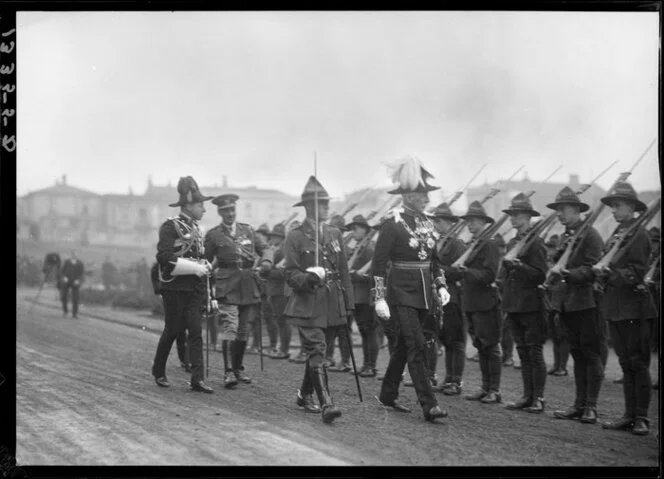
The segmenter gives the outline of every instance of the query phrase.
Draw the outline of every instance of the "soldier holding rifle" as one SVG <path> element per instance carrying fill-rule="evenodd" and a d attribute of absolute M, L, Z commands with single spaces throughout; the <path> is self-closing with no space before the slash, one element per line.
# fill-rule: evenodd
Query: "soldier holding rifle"
<path fill-rule="evenodd" d="M 273 251 L 273 264 L 276 265 L 268 270 L 267 274 L 267 281 L 266 290 L 271 312 L 277 328 L 277 335 L 279 339 L 279 348 L 268 353 L 268 356 L 273 359 L 288 359 L 290 355 L 289 352 L 291 337 L 291 326 L 287 323 L 284 311 L 287 299 L 285 292 L 285 279 L 283 267 L 278 266 L 284 258 L 284 253 L 285 225 L 280 223 L 275 225 L 268 236 L 270 246 Z"/>
<path fill-rule="evenodd" d="M 442 308 L 442 326 L 439 332 L 439 338 L 445 349 L 445 376 L 442 386 L 442 392 L 446 395 L 460 395 L 462 390 L 462 380 L 465 363 L 465 354 L 467 335 L 467 323 L 461 309 L 461 300 L 460 281 L 455 281 L 448 277 L 447 285 L 451 301 Z M 450 267 L 463 253 L 465 249 L 464 243 L 459 238 L 454 237 L 444 244 L 441 237 L 436 246 L 436 254 L 447 276 Z M 433 223 L 441 236 L 448 235 L 459 219 L 451 210 L 447 202 L 436 207 L 433 213 Z M 435 355 L 430 365 L 430 369 L 436 370 L 437 355 Z"/>
<path fill-rule="evenodd" d="M 363 215 L 356 215 L 348 226 L 356 242 L 355 247 L 350 255 L 349 264 L 350 276 L 352 283 L 355 302 L 355 311 L 354 315 L 362 339 L 363 365 L 358 374 L 362 377 L 375 377 L 377 373 L 376 366 L 378 351 L 377 320 L 370 302 L 370 278 L 368 273 L 357 272 L 360 268 L 373 258 L 374 248 L 371 241 L 373 236 L 371 228 Z"/>
<path fill-rule="evenodd" d="M 193 178 L 189 176 L 180 178 L 177 189 L 180 196 L 179 201 L 168 206 L 181 208 L 179 216 L 169 219 L 160 226 L 156 258 L 159 265 L 160 290 L 164 306 L 165 320 L 164 330 L 160 338 L 153 364 L 152 373 L 157 384 L 162 387 L 170 386 L 165 374 L 165 366 L 173 343 L 178 335 L 187 329 L 189 353 L 191 364 L 191 380 L 190 385 L 193 390 L 209 393 L 214 392 L 203 380 L 204 374 L 202 349 L 201 316 L 206 298 L 206 276 L 211 273 L 211 265 L 204 259 L 203 240 L 202 232 L 198 224 L 205 211 L 203 202 L 212 198 L 202 194 Z"/>
<path fill-rule="evenodd" d="M 233 389 L 239 382 L 251 384 L 251 379 L 244 371 L 243 360 L 251 327 L 255 321 L 260 321 L 261 294 L 254 265 L 263 261 L 271 262 L 270 258 L 262 258 L 266 245 L 258 238 L 250 225 L 236 221 L 236 203 L 239 198 L 236 194 L 223 194 L 212 199 L 222 220 L 221 224 L 210 230 L 205 237 L 205 253 L 208 261 L 217 261 L 215 294 L 219 307 L 222 330 L 222 349 L 224 365 L 224 387 Z"/>
<path fill-rule="evenodd" d="M 467 395 L 465 399 L 479 401 L 485 404 L 501 403 L 500 384 L 502 363 L 501 346 L 500 346 L 503 321 L 499 309 L 499 298 L 494 284 L 500 258 L 498 248 L 491 236 L 494 219 L 488 216 L 480 202 L 474 201 L 469 206 L 467 213 L 460 218 L 467 220 L 468 228 L 473 237 L 468 248 L 461 257 L 457 259 L 446 272 L 450 281 L 462 281 L 462 304 L 469 322 L 469 329 L 473 344 L 478 350 L 480 368 L 482 379 L 481 388 L 474 393 Z"/>
<path fill-rule="evenodd" d="M 637 435 L 647 435 L 649 431 L 648 411 L 651 395 L 651 378 L 649 369 L 651 357 L 650 345 L 651 323 L 657 314 L 651 296 L 643 283 L 648 267 L 648 262 L 651 252 L 651 244 L 644 223 L 635 218 L 635 213 L 646 214 L 647 207 L 638 197 L 632 186 L 626 182 L 620 182 L 600 201 L 610 207 L 618 226 L 608 241 L 605 250 L 606 256 L 593 268 L 604 285 L 601 306 L 605 318 L 609 323 L 612 342 L 623 373 L 623 387 L 625 402 L 625 411 L 622 418 L 602 424 L 605 429 L 628 430 Z M 612 259 L 608 254 L 612 250 L 617 251 Z"/>
<path fill-rule="evenodd" d="M 347 316 L 352 313 L 354 305 L 352 287 L 348 273 L 347 262 L 340 230 L 325 223 L 328 216 L 330 196 L 315 176 L 310 176 L 299 201 L 295 206 L 304 206 L 306 213 L 306 218 L 301 225 L 287 234 L 284 249 L 286 282 L 292 289 L 284 313 L 298 328 L 301 343 L 307 355 L 301 387 L 297 392 L 296 403 L 307 412 L 316 413 L 322 412 L 323 423 L 330 423 L 341 416 L 341 411 L 335 406 L 329 389 L 327 371 L 324 362 L 326 347 L 325 329 L 331 326 L 347 325 Z M 314 390 L 318 397 L 320 408 L 314 403 L 313 395 Z"/>
<path fill-rule="evenodd" d="M 561 419 L 579 419 L 583 423 L 594 424 L 597 420 L 597 402 L 604 374 L 601 355 L 605 334 L 604 324 L 597 310 L 597 304 L 593 288 L 594 276 L 591 268 L 600 258 L 604 242 L 595 228 L 586 223 L 583 235 L 578 231 L 585 226 L 579 214 L 589 210 L 590 206 L 581 201 L 572 189 L 564 187 L 547 207 L 556 211 L 559 221 L 565 227 L 555 258 L 556 264 L 548 271 L 546 284 L 548 285 L 552 310 L 558 313 L 570 345 L 570 352 L 574 361 L 575 393 L 574 405 L 564 410 L 554 412 L 554 417 Z M 571 252 L 565 265 L 560 261 L 569 246 Z"/>
<path fill-rule="evenodd" d="M 450 296 L 446 288 L 445 276 L 435 254 L 435 248 L 438 235 L 424 211 L 429 201 L 428 192 L 439 188 L 426 183 L 432 176 L 415 157 L 406 157 L 393 166 L 392 180 L 399 186 L 388 193 L 403 195 L 403 207 L 394 209 L 391 216 L 382 224 L 372 263 L 375 286 L 375 309 L 379 318 L 386 320 L 393 317 L 396 336 L 378 400 L 384 406 L 399 412 L 410 412 L 409 408 L 397 402 L 399 386 L 404 368 L 407 364 L 425 420 L 430 421 L 445 417 L 449 414 L 440 408 L 427 377 L 428 370 L 425 355 L 426 342 L 423 331 L 423 322 L 431 315 L 436 294 L 443 305 L 449 302 Z M 386 275 L 388 262 L 392 262 L 390 273 Z"/>
<path fill-rule="evenodd" d="M 502 284 L 502 311 L 507 314 L 507 318 L 520 360 L 523 385 L 523 395 L 521 399 L 507 404 L 506 409 L 517 410 L 521 409 L 533 413 L 540 413 L 544 411 L 544 390 L 546 379 L 546 365 L 544 359 L 543 347 L 547 337 L 547 328 L 539 286 L 544 280 L 547 269 L 545 244 L 539 237 L 535 237 L 514 259 L 504 256 L 501 271 L 498 279 Z M 534 210 L 528 197 L 521 192 L 512 199 L 510 207 L 503 211 L 509 215 L 512 226 L 517 230 L 516 236 L 510 240 L 506 247 L 508 251 L 523 240 L 531 226 L 530 222 L 532 217 L 540 216 L 539 212 Z"/>

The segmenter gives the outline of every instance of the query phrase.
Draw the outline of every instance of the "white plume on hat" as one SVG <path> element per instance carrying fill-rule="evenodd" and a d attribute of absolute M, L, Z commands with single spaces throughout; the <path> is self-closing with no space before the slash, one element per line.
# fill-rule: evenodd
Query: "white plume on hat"
<path fill-rule="evenodd" d="M 393 183 L 406 190 L 415 190 L 420 185 L 426 185 L 425 180 L 433 177 L 423 166 L 421 162 L 418 158 L 411 156 L 405 156 L 391 164 L 387 165 L 389 174 Z"/>

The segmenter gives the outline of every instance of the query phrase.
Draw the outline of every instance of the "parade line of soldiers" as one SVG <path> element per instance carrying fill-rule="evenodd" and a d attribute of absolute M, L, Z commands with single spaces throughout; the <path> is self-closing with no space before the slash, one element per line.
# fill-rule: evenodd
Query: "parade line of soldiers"
<path fill-rule="evenodd" d="M 289 227 L 290 220 L 260 231 L 236 220 L 237 195 L 204 196 L 192 177 L 181 177 L 177 187 L 179 214 L 160 225 L 155 278 L 164 303 L 165 323 L 151 370 L 158 386 L 169 387 L 165 366 L 174 340 L 181 359 L 191 373 L 191 389 L 212 394 L 212 388 L 206 383 L 202 323 L 206 316 L 208 349 L 223 352 L 225 389 L 251 382 L 243 363 L 250 335 L 261 345 L 260 321 L 267 310 L 275 319 L 269 329 L 271 358 L 288 359 L 292 325 L 297 327 L 301 346 L 302 378 L 293 400 L 306 412 L 318 414 L 328 424 L 343 414 L 333 401 L 328 378 L 335 341 L 339 341 L 342 362 L 333 370 L 354 372 L 360 396 L 359 377 L 375 377 L 379 343 L 378 326 L 385 332 L 390 356 L 377 399 L 379 407 L 406 414 L 412 411 L 398 400 L 406 366 L 425 420 L 434 421 L 448 416 L 436 392 L 447 396 L 462 395 L 467 336 L 477 350 L 482 383 L 463 397 L 486 404 L 501 404 L 502 340 L 507 326 L 520 359 L 523 390 L 521 399 L 506 404 L 505 409 L 540 414 L 546 409 L 545 389 L 548 374 L 566 375 L 568 356 L 572 356 L 575 391 L 568 408 L 552 414 L 558 419 L 595 424 L 610 339 L 623 372 L 624 416 L 602 426 L 641 435 L 649 433 L 648 411 L 653 387 L 649 370 L 652 339 L 659 334 L 659 236 L 646 231 L 647 224 L 659 211 L 661 198 L 644 205 L 623 173 L 594 208 L 581 200 L 589 184 L 575 191 L 565 186 L 547 206 L 548 212 L 535 211 L 530 200 L 535 191 L 517 193 L 500 219 L 488 216 L 483 205 L 500 191 L 494 188 L 483 200 L 471 202 L 465 215 L 456 215 L 450 207 L 460 194 L 428 211 L 431 175 L 416 158 L 406 157 L 393 165 L 391 175 L 395 188 L 385 214 L 373 226 L 360 214 L 346 228 L 329 220 L 329 194 L 315 176 L 309 177 L 297 206 L 305 209 L 305 220 Z M 606 207 L 619 224 L 605 245 L 593 224 Z M 209 199 L 216 207 L 222 222 L 204 234 L 199 224 Z M 363 365 L 357 368 L 350 338 L 352 320 L 356 322 L 362 338 Z M 543 346 L 553 328 L 555 366 L 547 375 Z M 501 250 L 497 232 L 508 220 L 517 234 Z M 437 380 L 438 342 L 444 347 L 445 378 Z M 556 220 L 566 229 L 555 241 L 544 239 Z M 458 238 L 466 227 L 472 236 L 467 243 Z M 186 361 L 182 347 L 186 336 Z"/>

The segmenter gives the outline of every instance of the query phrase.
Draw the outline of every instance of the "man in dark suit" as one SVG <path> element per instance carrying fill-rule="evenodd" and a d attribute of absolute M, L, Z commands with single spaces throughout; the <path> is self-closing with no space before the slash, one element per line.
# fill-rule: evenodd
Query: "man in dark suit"
<path fill-rule="evenodd" d="M 325 329 L 331 326 L 346 325 L 354 306 L 353 294 L 341 232 L 336 228 L 324 223 L 329 213 L 329 195 L 315 177 L 310 176 L 300 200 L 295 206 L 305 206 L 306 218 L 302 224 L 288 233 L 284 248 L 286 281 L 293 290 L 283 313 L 298 327 L 301 343 L 307 355 L 302 383 L 297 393 L 296 403 L 308 412 L 317 413 L 322 409 L 322 421 L 328 423 L 341 416 L 341 411 L 335 406 L 330 392 L 324 358 L 326 347 Z M 316 391 L 321 408 L 315 405 L 312 394 Z"/>
<path fill-rule="evenodd" d="M 399 387 L 406 363 L 425 419 L 429 421 L 446 417 L 448 413 L 440 408 L 429 381 L 431 373 L 426 360 L 426 340 L 423 328 L 425 322 L 431 318 L 435 300 L 447 305 L 450 298 L 446 285 L 445 275 L 435 253 L 436 241 L 439 235 L 430 219 L 424 212 L 429 200 L 428 192 L 439 188 L 426 183 L 432 176 L 415 157 L 406 157 L 395 164 L 392 179 L 399 187 L 388 193 L 402 195 L 404 206 L 393 209 L 382 224 L 376 245 L 372 264 L 375 288 L 375 311 L 380 320 L 392 320 L 395 327 L 394 344 L 378 398 L 381 405 L 399 412 L 410 412 L 409 408 L 397 402 Z M 389 276 L 387 272 L 388 263 L 391 263 Z"/>
<path fill-rule="evenodd" d="M 443 321 L 439 333 L 439 338 L 444 347 L 445 353 L 445 376 L 442 387 L 443 395 L 461 395 L 463 383 L 462 381 L 465 364 L 465 355 L 467 336 L 467 324 L 461 308 L 461 283 L 448 278 L 447 285 L 450 296 L 450 302 L 443 307 L 442 315 Z M 447 203 L 441 203 L 433 212 L 433 222 L 441 236 L 436 246 L 436 253 L 446 275 L 450 267 L 465 252 L 465 246 L 462 240 L 457 237 L 450 237 L 443 246 L 442 241 L 458 221 L 458 216 L 454 215 Z M 430 368 L 435 372 L 436 368 L 437 357 L 429 354 L 429 358 L 432 364 Z"/>
<path fill-rule="evenodd" d="M 492 238 L 481 238 L 477 245 L 476 254 L 462 267 L 451 266 L 446 273 L 450 281 L 462 281 L 462 304 L 469 322 L 469 329 L 473 344 L 477 348 L 482 379 L 481 389 L 464 397 L 469 400 L 474 400 L 489 404 L 501 402 L 500 384 L 502 363 L 501 344 L 503 321 L 499 306 L 498 294 L 494 285 L 500 257 L 497 245 Z M 468 212 L 460 218 L 468 220 L 468 228 L 474 239 L 480 237 L 488 225 L 495 221 L 486 214 L 482 205 L 476 200 L 469 205 Z"/>
<path fill-rule="evenodd" d="M 61 299 L 64 317 L 68 314 L 68 293 L 71 288 L 72 294 L 72 317 L 77 318 L 79 303 L 79 290 L 84 278 L 84 264 L 76 257 L 76 252 L 72 250 L 71 255 L 63 264 L 61 272 Z"/>
<path fill-rule="evenodd" d="M 166 363 L 173 343 L 179 335 L 186 331 L 191 365 L 191 390 L 212 393 L 213 389 L 206 385 L 204 379 L 201 326 L 202 314 L 206 299 L 210 293 L 207 286 L 206 275 L 213 288 L 210 264 L 205 260 L 203 246 L 203 234 L 198 224 L 205 211 L 203 203 L 212 198 L 201 194 L 193 177 L 180 177 L 177 188 L 180 197 L 178 202 L 168 205 L 172 207 L 180 206 L 180 214 L 165 221 L 160 227 L 156 259 L 158 263 L 159 289 L 161 293 L 164 306 L 165 320 L 164 330 L 159 340 L 153 363 L 152 372 L 157 384 L 162 387 L 170 387 L 165 372 Z M 211 305 L 216 309 L 216 300 Z"/>
<path fill-rule="evenodd" d="M 605 339 L 605 327 L 601 317 L 598 313 L 593 285 L 595 278 L 592 267 L 600 258 L 603 247 L 603 242 L 595 227 L 590 227 L 568 262 L 567 268 L 561 269 L 554 265 L 550 270 L 550 274 L 557 278 L 550 287 L 550 301 L 552 309 L 559 314 L 560 320 L 570 344 L 570 352 L 574 361 L 574 373 L 576 394 L 574 404 L 565 410 L 555 411 L 553 416 L 559 419 L 578 419 L 583 423 L 594 424 L 597 420 L 597 402 L 604 375 L 602 356 Z M 557 211 L 558 219 L 565 228 L 554 261 L 557 262 L 578 229 L 582 224 L 580 213 L 587 211 L 590 206 L 580 201 L 572 189 L 565 186 L 547 207 Z"/>
<path fill-rule="evenodd" d="M 251 383 L 251 379 L 244 371 L 243 359 L 252 325 L 260 320 L 261 292 L 257 279 L 258 273 L 253 267 L 263 261 L 271 262 L 271 258 L 261 258 L 268 247 L 255 233 L 250 225 L 236 221 L 236 203 L 239 198 L 236 194 L 223 194 L 212 199 L 222 220 L 221 224 L 211 229 L 205 236 L 205 253 L 207 260 L 216 265 L 215 296 L 218 302 L 222 324 L 222 349 L 225 370 L 224 381 L 225 388 L 232 388 L 240 382 Z"/>
<path fill-rule="evenodd" d="M 542 413 L 544 409 L 544 391 L 547 373 L 543 350 L 547 337 L 547 327 L 542 300 L 538 286 L 544 281 L 547 269 L 545 243 L 537 237 L 532 243 L 523 250 L 515 260 L 508 261 L 503 257 L 502 268 L 498 280 L 502 288 L 502 311 L 507 314 L 507 318 L 520 360 L 523 385 L 523 394 L 521 399 L 507 404 L 505 408 L 513 410 L 524 410 L 531 413 Z M 541 215 L 534 210 L 528 197 L 519 192 L 512 200 L 510 207 L 502 211 L 509 215 L 512 226 L 517 230 L 516 236 L 510 240 L 507 246 L 508 252 L 521 241 L 530 228 L 531 217 Z"/>
<path fill-rule="evenodd" d="M 649 431 L 648 409 L 650 404 L 652 383 L 649 369 L 651 358 L 650 341 L 652 322 L 657 315 L 654 303 L 644 284 L 644 277 L 647 271 L 651 252 L 651 245 L 648 234 L 643 226 L 639 226 L 622 247 L 621 256 L 603 269 L 599 267 L 593 268 L 605 285 L 601 303 L 602 313 L 609 323 L 612 342 L 623 373 L 623 389 L 625 401 L 625 413 L 620 419 L 602 424 L 605 429 L 628 430 L 637 435 L 647 435 Z M 638 199 L 636 192 L 628 182 L 618 182 L 610 193 L 600 200 L 611 208 L 614 219 L 618 222 L 618 226 L 607 243 L 605 252 L 609 251 L 617 241 L 621 241 L 625 232 L 636 220 L 635 213 L 642 213 L 647 210 L 646 205 Z"/>

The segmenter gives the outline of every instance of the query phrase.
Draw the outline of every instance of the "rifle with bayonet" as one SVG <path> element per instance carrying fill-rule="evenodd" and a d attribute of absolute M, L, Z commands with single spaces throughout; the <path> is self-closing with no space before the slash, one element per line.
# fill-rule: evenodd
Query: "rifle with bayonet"
<path fill-rule="evenodd" d="M 453 263 L 452 267 L 465 267 L 467 263 L 471 262 L 479 251 L 479 248 L 484 239 L 492 239 L 509 217 L 509 214 L 504 213 L 500 218 L 484 230 L 474 238 L 472 240 L 465 252 Z M 546 183 L 561 167 L 557 167 L 542 183 Z M 530 198 L 535 194 L 535 190 L 531 190 L 525 193 L 526 198 Z"/>
<path fill-rule="evenodd" d="M 645 226 L 661 209 L 661 198 L 657 198 L 650 203 L 645 211 L 630 225 L 617 235 L 611 247 L 597 263 L 593 267 L 593 271 L 597 274 L 601 274 L 610 270 L 612 265 L 619 261 L 633 243 L 636 237 L 636 233 L 641 226 Z"/>
<path fill-rule="evenodd" d="M 467 223 L 466 219 L 461 219 L 451 228 L 449 232 L 442 237 L 440 244 L 440 251 L 445 251 L 452 239 L 457 237 L 465 227 Z M 480 204 L 483 205 L 498 194 L 502 190 L 498 187 L 494 187 L 480 200 Z M 506 183 L 510 181 L 525 167 L 523 165 L 515 171 L 505 182 Z"/>
<path fill-rule="evenodd" d="M 543 232 L 547 231 L 552 227 L 554 222 L 557 218 L 557 212 L 552 212 L 546 217 L 532 226 L 526 233 L 505 255 L 501 264 L 513 262 L 517 261 L 518 259 Z M 588 184 L 584 184 L 576 191 L 576 195 L 580 196 L 586 192 L 592 185 L 617 163 L 617 160 L 604 170 Z"/>
<path fill-rule="evenodd" d="M 555 279 L 561 276 L 563 271 L 566 270 L 570 260 L 577 252 L 590 229 L 603 211 L 606 205 L 600 203 L 595 210 L 590 213 L 583 219 L 579 228 L 571 237 L 568 242 L 563 253 L 558 260 L 555 265 L 548 270 L 545 281 L 541 286 L 545 289 L 551 287 Z M 655 143 L 655 138 L 628 171 L 621 173 L 609 190 L 612 191 L 618 183 L 625 182 L 635 168 L 642 160 Z"/>

